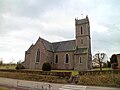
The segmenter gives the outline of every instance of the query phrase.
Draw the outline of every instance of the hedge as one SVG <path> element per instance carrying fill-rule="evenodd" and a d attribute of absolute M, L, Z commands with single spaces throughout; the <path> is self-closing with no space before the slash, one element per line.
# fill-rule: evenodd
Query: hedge
<path fill-rule="evenodd" d="M 109 74 L 114 73 L 115 74 L 119 74 L 120 72 L 120 70 L 107 70 L 99 71 L 101 70 L 98 70 L 94 71 L 81 71 L 80 70 L 79 75 L 98 75 Z"/>

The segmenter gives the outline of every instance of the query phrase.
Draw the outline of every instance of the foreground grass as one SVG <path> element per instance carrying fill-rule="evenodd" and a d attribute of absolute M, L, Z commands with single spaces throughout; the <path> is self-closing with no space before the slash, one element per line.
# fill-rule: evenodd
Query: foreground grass
<path fill-rule="evenodd" d="M 107 86 L 116 87 L 120 87 L 120 73 L 115 73 L 109 72 L 107 73 L 95 74 L 89 75 L 91 74 L 87 75 L 88 74 L 84 75 L 81 75 L 81 76 L 77 78 L 77 84 L 82 85 L 87 85 L 102 86 Z M 12 72 L 6 72 L 0 71 L 0 77 L 10 78 L 17 79 L 25 80 L 36 81 L 45 82 L 60 83 L 64 84 L 68 83 L 69 79 L 70 78 L 64 77 L 55 76 L 49 75 L 41 75 L 38 73 L 28 73 Z M 72 75 L 74 75 L 78 74 L 78 71 L 69 70 L 53 70 L 50 72 L 66 72 L 64 71 L 69 72 L 67 71 L 71 72 L 70 71 L 72 72 Z"/>
<path fill-rule="evenodd" d="M 0 72 L 0 77 L 10 78 L 15 79 L 26 80 L 35 81 L 46 82 L 59 83 L 65 83 L 63 84 L 67 83 L 67 82 L 69 78 L 64 78 L 57 76 L 46 75 L 42 75 L 31 73 L 26 73 L 12 72 Z"/>
<path fill-rule="evenodd" d="M 118 74 L 114 74 L 110 73 L 112 74 L 97 75 L 86 75 L 80 76 L 80 78 L 78 80 L 78 84 L 89 85 L 94 85 L 97 86 L 95 85 L 100 86 L 109 86 L 116 87 L 120 87 L 120 73 Z"/>
<path fill-rule="evenodd" d="M 0 90 L 11 90 L 11 89 L 4 87 L 0 87 Z"/>

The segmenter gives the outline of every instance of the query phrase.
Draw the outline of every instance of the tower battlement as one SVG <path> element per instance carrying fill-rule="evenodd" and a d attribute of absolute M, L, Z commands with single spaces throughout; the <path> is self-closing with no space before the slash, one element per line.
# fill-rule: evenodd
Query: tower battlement
<path fill-rule="evenodd" d="M 89 19 L 87 14 L 86 17 L 86 18 L 81 19 L 75 18 L 75 25 L 78 25 L 85 24 L 89 23 Z"/>

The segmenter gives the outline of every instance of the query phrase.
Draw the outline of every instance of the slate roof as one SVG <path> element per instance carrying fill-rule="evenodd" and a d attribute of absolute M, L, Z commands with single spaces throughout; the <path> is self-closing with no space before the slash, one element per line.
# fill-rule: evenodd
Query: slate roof
<path fill-rule="evenodd" d="M 53 47 L 52 43 L 51 43 L 46 40 L 42 39 L 43 41 L 43 43 L 46 49 L 50 51 L 53 51 Z"/>
<path fill-rule="evenodd" d="M 26 53 L 30 53 L 31 49 L 35 46 L 32 44 L 26 52 Z"/>
<path fill-rule="evenodd" d="M 40 38 L 36 41 L 39 42 L 37 41 L 42 40 L 42 42 L 47 50 L 49 51 L 56 52 L 60 52 L 65 51 L 63 52 L 68 51 L 75 51 L 75 54 L 87 53 L 87 48 L 80 48 L 76 49 L 75 40 L 64 41 L 58 42 L 54 42 L 52 43 L 44 39 Z M 31 50 L 35 45 L 32 44 L 28 50 L 27 49 L 27 53 L 30 53 Z"/>
<path fill-rule="evenodd" d="M 51 43 L 46 40 L 42 39 L 44 44 L 45 48 L 50 51 L 55 52 L 69 51 L 75 51 L 75 54 L 80 54 L 87 53 L 87 48 L 80 48 L 76 49 L 75 40 L 63 41 L 59 42 L 55 42 Z"/>
<path fill-rule="evenodd" d="M 68 40 L 70 41 L 65 41 L 52 43 L 53 47 L 53 51 L 74 51 L 75 49 L 75 40 Z"/>
<path fill-rule="evenodd" d="M 58 42 L 54 42 L 52 43 L 46 40 L 41 38 L 45 47 L 47 50 L 55 52 L 60 51 L 71 51 L 75 50 L 75 40 L 64 41 Z"/>

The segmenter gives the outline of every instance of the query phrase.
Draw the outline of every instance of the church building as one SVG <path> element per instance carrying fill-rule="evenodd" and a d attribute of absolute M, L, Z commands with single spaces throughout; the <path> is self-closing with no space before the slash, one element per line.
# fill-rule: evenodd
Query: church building
<path fill-rule="evenodd" d="M 89 19 L 87 15 L 86 18 L 82 19 L 75 19 L 75 40 L 63 41 L 58 42 L 54 42 L 52 43 L 40 37 L 38 39 L 34 45 L 32 44 L 29 48 L 25 53 L 25 60 L 23 64 L 26 67 L 24 68 L 33 69 L 37 69 L 41 70 L 42 69 L 42 65 L 46 62 L 50 63 L 53 70 L 73 70 L 86 71 L 91 69 L 92 67 L 92 63 L 91 46 L 90 28 L 90 26 Z"/>

